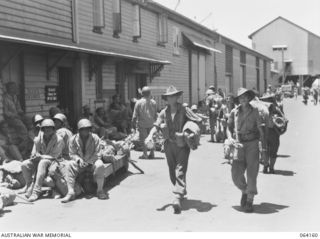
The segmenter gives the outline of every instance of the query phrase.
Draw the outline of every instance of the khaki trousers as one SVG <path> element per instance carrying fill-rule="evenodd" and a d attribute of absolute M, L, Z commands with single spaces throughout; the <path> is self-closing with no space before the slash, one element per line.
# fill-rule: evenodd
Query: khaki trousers
<path fill-rule="evenodd" d="M 190 148 L 186 147 L 178 147 L 176 143 L 171 142 L 167 139 L 164 144 L 164 149 L 167 160 L 168 165 L 169 167 L 169 171 L 170 179 L 174 187 L 173 193 L 180 195 L 178 196 L 183 196 L 187 194 L 186 185 L 186 176 L 190 151 Z"/>
<path fill-rule="evenodd" d="M 232 164 L 232 179 L 234 183 L 243 193 L 247 194 L 249 198 L 253 199 L 254 195 L 258 194 L 257 189 L 257 178 L 259 170 L 259 143 L 258 139 L 253 141 L 247 142 L 242 143 L 244 148 L 238 149 L 238 160 L 234 160 Z M 244 176 L 246 172 L 246 177 Z"/>

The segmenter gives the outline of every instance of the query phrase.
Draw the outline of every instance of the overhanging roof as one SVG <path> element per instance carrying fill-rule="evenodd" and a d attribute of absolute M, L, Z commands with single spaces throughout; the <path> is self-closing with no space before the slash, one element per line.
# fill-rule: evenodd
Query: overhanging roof
<path fill-rule="evenodd" d="M 5 40 L 5 41 L 21 43 L 40 46 L 49 47 L 58 49 L 69 50 L 91 54 L 95 54 L 129 59 L 143 61 L 152 63 L 165 64 L 171 64 L 171 62 L 166 60 L 160 60 L 149 56 L 131 53 L 132 52 L 121 52 L 117 50 L 105 49 L 100 47 L 94 46 L 87 44 L 65 43 L 59 43 L 46 40 L 39 40 L 28 38 L 17 36 L 13 36 L 0 34 L 0 40 Z"/>
<path fill-rule="evenodd" d="M 216 49 L 208 42 L 200 38 L 190 34 L 183 32 L 183 35 L 195 46 L 206 50 L 215 52 L 222 53 L 221 51 Z"/>

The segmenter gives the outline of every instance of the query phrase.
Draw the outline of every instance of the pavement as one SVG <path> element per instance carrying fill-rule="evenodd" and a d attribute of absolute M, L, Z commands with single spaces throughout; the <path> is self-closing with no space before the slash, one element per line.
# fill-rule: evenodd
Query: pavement
<path fill-rule="evenodd" d="M 17 199 L 16 205 L 5 208 L 4 213 L 0 214 L 0 231 L 15 232 L 43 231 L 58 232 L 70 231 L 75 232 L 83 231 L 92 232 L 123 231 L 209 231 L 218 232 L 222 231 L 231 232 L 237 231 L 252 232 L 277 232 L 281 231 L 294 232 L 307 232 L 320 231 L 319 215 L 320 211 L 320 146 L 318 142 L 319 134 L 320 105 L 314 107 L 311 103 L 307 106 L 303 105 L 299 97 L 298 100 L 286 99 L 284 103 L 286 114 L 290 121 L 287 133 L 281 137 L 281 142 L 275 175 L 265 174 L 260 173 L 258 177 L 258 187 L 259 193 L 256 197 L 254 203 L 255 213 L 247 214 L 241 211 L 239 205 L 241 193 L 232 183 L 229 164 L 224 164 L 222 144 L 208 143 L 209 136 L 201 137 L 201 145 L 198 150 L 191 152 L 187 177 L 188 187 L 188 197 L 182 204 L 182 213 L 178 215 L 174 214 L 171 206 L 172 198 L 170 181 L 166 161 L 162 153 L 157 152 L 155 160 L 138 160 L 139 152 L 133 152 L 133 159 L 137 159 L 139 165 L 146 173 L 142 175 L 130 165 L 129 173 L 120 175 L 108 182 L 107 187 L 110 199 L 102 201 L 95 198 L 83 198 L 67 204 L 61 204 L 59 200 L 49 199 L 42 199 L 31 205 L 26 204 L 23 200 Z"/>

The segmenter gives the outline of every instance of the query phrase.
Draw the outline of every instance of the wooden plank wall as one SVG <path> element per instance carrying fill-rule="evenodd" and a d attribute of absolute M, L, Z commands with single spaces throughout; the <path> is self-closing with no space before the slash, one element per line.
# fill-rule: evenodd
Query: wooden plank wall
<path fill-rule="evenodd" d="M 132 32 L 133 34 L 132 19 L 133 5 L 126 1 L 122 1 L 122 31 L 119 39 L 112 37 L 112 1 L 105 1 L 105 28 L 102 29 L 103 35 L 92 32 L 93 25 L 92 14 L 92 1 L 88 0 L 83 0 L 79 2 L 79 28 L 80 42 L 91 43 L 108 47 L 109 46 L 113 49 L 127 50 L 129 54 L 134 53 L 138 55 L 142 55 L 147 54 L 151 57 L 164 60 L 168 60 L 173 64 L 169 65 L 166 65 L 162 71 L 160 77 L 156 77 L 151 81 L 151 86 L 160 87 L 166 87 L 172 84 L 185 92 L 183 100 L 185 102 L 189 102 L 188 51 L 187 49 L 181 46 L 179 56 L 173 56 L 173 44 L 172 30 L 173 26 L 177 26 L 182 31 L 208 39 L 208 37 L 185 26 L 168 19 L 168 42 L 165 47 L 158 46 L 157 43 L 158 39 L 157 26 L 157 14 L 149 11 L 145 9 L 141 9 L 141 38 L 139 38 L 137 43 L 132 43 Z M 210 62 L 212 56 L 209 54 L 207 58 Z"/>
<path fill-rule="evenodd" d="M 49 37 L 65 39 L 72 39 L 72 27 L 71 0 L 52 0 L 48 1 L 36 0 L 2 0 L 0 3 L 0 25 L 3 29 L 14 30 L 18 30 L 23 33 L 23 32 L 34 33 L 34 34 Z"/>
<path fill-rule="evenodd" d="M 25 92 L 26 106 L 26 114 L 32 116 L 38 112 L 44 116 L 48 116 L 48 112 L 50 107 L 57 106 L 57 103 L 47 104 L 45 101 L 44 93 L 45 85 L 58 85 L 58 73 L 57 68 L 53 69 L 50 75 L 50 81 L 47 80 L 47 70 L 46 53 L 43 51 L 37 50 L 37 48 L 32 48 L 25 52 L 24 61 Z"/>

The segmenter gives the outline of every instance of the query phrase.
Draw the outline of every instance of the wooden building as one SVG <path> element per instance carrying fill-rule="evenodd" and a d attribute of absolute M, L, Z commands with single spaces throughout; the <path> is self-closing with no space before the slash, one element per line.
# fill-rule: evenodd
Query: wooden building
<path fill-rule="evenodd" d="M 279 74 L 274 83 L 275 85 L 289 81 L 298 82 L 300 79 L 300 85 L 306 84 L 311 85 L 313 79 L 320 75 L 320 56 L 319 52 L 320 48 L 320 37 L 300 26 L 280 16 L 272 21 L 263 26 L 251 34 L 249 37 L 252 41 L 252 48 L 268 56 L 274 60 L 274 70 L 278 71 Z M 285 78 L 283 81 L 283 74 Z"/>
<path fill-rule="evenodd" d="M 152 89 L 153 94 L 159 103 L 159 108 L 164 105 L 160 96 L 171 83 L 184 91 L 182 101 L 193 104 L 203 99 L 206 90 L 211 84 L 228 92 L 235 93 L 238 87 L 243 86 L 257 89 L 262 93 L 270 79 L 270 65 L 271 59 L 215 32 L 155 2 L 139 0 L 6 0 L 0 2 L 0 91 L 3 95 L 5 82 L 13 81 L 18 84 L 20 91 L 20 100 L 25 111 L 30 116 L 36 113 L 47 115 L 50 107 L 58 105 L 66 111 L 72 124 L 81 116 L 82 105 L 87 104 L 93 109 L 99 106 L 108 107 L 112 96 L 117 93 L 122 96 L 123 101 L 128 102 L 132 98 L 138 96 L 138 88 L 148 84 Z M 0 103 L 0 116 L 3 109 Z"/>

